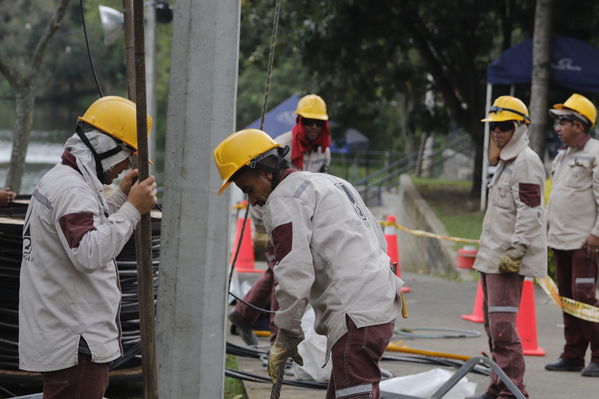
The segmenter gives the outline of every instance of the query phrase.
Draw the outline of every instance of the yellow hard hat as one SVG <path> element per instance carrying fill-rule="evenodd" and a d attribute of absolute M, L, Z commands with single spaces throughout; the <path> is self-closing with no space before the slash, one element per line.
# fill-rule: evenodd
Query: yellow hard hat
<path fill-rule="evenodd" d="M 489 113 L 487 117 L 480 122 L 491 122 L 514 121 L 519 121 L 530 125 L 530 120 L 528 110 L 525 104 L 518 98 L 511 96 L 500 96 L 495 100 L 493 104 L 489 109 Z"/>
<path fill-rule="evenodd" d="M 95 127 L 105 133 L 126 144 L 136 151 L 138 150 L 136 123 L 136 104 L 126 98 L 115 96 L 104 96 L 92 103 L 83 116 L 79 117 L 77 121 L 82 121 Z M 152 124 L 152 118 L 147 114 L 147 130 L 149 136 Z"/>
<path fill-rule="evenodd" d="M 271 154 L 272 150 L 280 146 L 266 133 L 258 129 L 245 129 L 232 134 L 223 140 L 213 151 L 213 155 L 217 169 L 223 181 L 217 195 L 221 195 L 231 182 L 230 179 L 234 174 L 244 166 L 252 166 L 256 162 Z"/>
<path fill-rule="evenodd" d="M 597 111 L 596 108 L 590 100 L 580 94 L 574 93 L 562 104 L 555 104 L 549 112 L 553 115 L 558 116 L 565 113 L 559 111 L 564 111 L 571 110 L 576 111 L 580 115 L 585 118 L 592 128 L 593 126 L 594 128 L 597 115 Z"/>
<path fill-rule="evenodd" d="M 326 120 L 329 118 L 327 112 L 326 104 L 323 99 L 319 96 L 315 94 L 310 94 L 301 98 L 297 106 L 295 113 L 305 118 L 313 119 Z"/>

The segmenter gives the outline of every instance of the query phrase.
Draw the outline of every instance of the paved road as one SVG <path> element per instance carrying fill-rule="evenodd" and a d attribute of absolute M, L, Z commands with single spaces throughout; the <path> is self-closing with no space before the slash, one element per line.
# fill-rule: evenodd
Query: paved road
<path fill-rule="evenodd" d="M 402 277 L 413 290 L 407 297 L 411 318 L 399 322 L 398 328 L 423 328 L 438 327 L 476 330 L 482 333 L 478 338 L 444 339 L 423 339 L 403 340 L 403 344 L 413 348 L 467 355 L 478 355 L 482 352 L 488 352 L 487 340 L 482 324 L 472 323 L 461 319 L 460 314 L 471 314 L 477 282 L 455 282 L 436 277 L 405 272 Z M 535 290 L 538 337 L 539 346 L 545 349 L 546 355 L 541 357 L 527 356 L 525 380 L 531 399 L 597 398 L 599 387 L 599 378 L 582 377 L 577 373 L 562 373 L 545 371 L 543 367 L 545 363 L 555 360 L 561 352 L 563 327 L 559 310 L 545 295 L 538 286 Z M 399 376 L 413 374 L 426 371 L 436 366 L 398 362 L 384 361 L 381 366 Z M 281 399 L 324 398 L 324 392 L 283 386 Z M 264 399 L 270 397 L 270 384 L 246 383 L 245 384 L 249 399 Z M 259 361 L 245 358 L 239 358 L 240 370 L 266 375 L 266 371 Z M 469 374 L 468 379 L 477 383 L 477 392 L 484 392 L 488 384 L 488 377 Z M 233 342 L 240 343 L 239 337 L 229 337 Z M 269 342 L 262 337 L 261 342 L 266 346 Z M 587 364 L 590 359 L 587 353 Z"/>

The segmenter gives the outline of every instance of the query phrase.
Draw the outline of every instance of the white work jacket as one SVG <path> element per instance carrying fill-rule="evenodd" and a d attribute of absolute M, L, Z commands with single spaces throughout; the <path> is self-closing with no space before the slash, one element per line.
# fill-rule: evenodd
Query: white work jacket
<path fill-rule="evenodd" d="M 549 247 L 560 250 L 573 250 L 582 248 L 587 238 L 591 233 L 599 238 L 599 141 L 591 138 L 579 146 L 560 149 L 553 162 L 551 171 L 552 187 L 548 207 L 548 222 L 549 226 L 548 239 Z"/>
<path fill-rule="evenodd" d="M 541 277 L 546 275 L 547 265 L 547 252 L 546 223 L 543 199 L 545 172 L 543 165 L 538 156 L 528 145 L 527 130 L 524 125 L 517 128 L 512 138 L 501 151 L 497 170 L 489 186 L 489 200 L 483 223 L 483 229 L 480 239 L 480 247 L 473 268 L 484 273 L 499 273 L 499 264 L 501 255 L 512 246 L 523 245 L 527 248 L 519 274 L 528 277 Z"/>
<path fill-rule="evenodd" d="M 304 162 L 302 170 L 316 173 L 321 172 L 323 167 L 328 167 L 331 161 L 331 156 L 330 149 L 327 147 L 323 153 L 321 147 L 316 148 L 318 149 L 304 153 Z M 291 149 L 285 158 L 289 163 L 291 167 L 296 168 L 296 166 L 292 164 L 291 158 L 292 152 L 292 130 L 276 137 L 274 140 L 282 146 L 288 145 Z"/>
<path fill-rule="evenodd" d="M 53 167 L 41 180 L 35 189 L 26 215 L 23 237 L 23 257 L 20 274 L 19 313 L 19 363 L 21 369 L 42 372 L 64 369 L 77 364 L 79 340 L 82 335 L 88 345 L 94 363 L 107 363 L 121 356 L 119 314 L 121 295 L 115 259 L 130 237 L 141 216 L 135 207 L 126 201 L 126 195 L 118 189 L 106 200 L 102 194 L 103 187 L 91 169 L 82 164 L 70 152 L 64 152 L 62 162 Z"/>
<path fill-rule="evenodd" d="M 275 324 L 289 335 L 301 338 L 301 320 L 308 302 L 312 305 L 315 313 L 315 330 L 318 334 L 327 336 L 327 358 L 333 344 L 347 331 L 345 318 L 347 314 L 358 328 L 392 322 L 401 314 L 401 302 L 400 291 L 403 281 L 393 274 L 386 250 L 386 244 L 381 227 L 365 205 L 355 188 L 346 181 L 328 174 L 304 172 L 284 173 L 284 178 L 269 196 L 265 205 L 265 226 L 273 244 L 276 261 L 274 272 L 278 284 L 275 291 L 280 307 L 275 316 Z"/>

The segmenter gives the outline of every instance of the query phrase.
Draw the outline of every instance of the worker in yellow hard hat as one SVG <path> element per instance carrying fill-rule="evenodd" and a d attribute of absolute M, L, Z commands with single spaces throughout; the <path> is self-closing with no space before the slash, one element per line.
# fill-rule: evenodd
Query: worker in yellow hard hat
<path fill-rule="evenodd" d="M 224 139 L 213 151 L 216 166 L 223 181 L 219 194 L 233 181 L 247 196 L 250 204 L 263 206 L 265 228 L 272 241 L 276 265 L 274 272 L 277 283 L 276 296 L 280 307 L 275 314 L 275 322 L 279 329 L 277 337 L 269 352 L 268 370 L 274 382 L 278 382 L 288 357 L 303 364 L 297 347 L 304 337 L 301 320 L 309 302 L 315 313 L 315 332 L 327 337 L 327 352 L 332 360 L 332 371 L 326 398 L 359 397 L 380 398 L 379 382 L 381 377 L 378 363 L 393 334 L 394 322 L 402 313 L 401 287 L 404 283 L 391 270 L 382 229 L 363 201 L 356 189 L 349 183 L 332 175 L 289 169 L 285 160 L 286 150 L 260 130 L 250 129 L 237 132 Z"/>
<path fill-rule="evenodd" d="M 546 275 L 547 269 L 546 229 L 543 199 L 545 170 L 539 157 L 528 145 L 527 129 L 530 119 L 526 105 L 519 99 L 512 96 L 501 96 L 495 100 L 486 117 L 481 122 L 488 122 L 492 142 L 497 146 L 497 169 L 489 185 L 489 202 L 484 218 L 479 250 L 473 268 L 479 271 L 483 289 L 485 325 L 493 358 L 523 394 L 527 396 L 524 380 L 525 365 L 522 344 L 516 328 L 516 319 L 521 297 L 524 277 L 541 277 Z M 468 399 L 512 398 L 512 394 L 495 372 L 490 375 L 491 382 L 485 393 Z"/>
<path fill-rule="evenodd" d="M 548 209 L 548 246 L 553 249 L 556 266 L 557 281 L 560 295 L 593 306 L 599 306 L 595 288 L 598 276 L 599 244 L 599 142 L 591 137 L 591 129 L 595 126 L 597 114 L 594 104 L 587 98 L 575 92 L 564 103 L 555 105 L 548 111 L 555 121 L 554 128 L 564 146 L 558 153 L 553 162 L 551 173 L 552 185 Z M 599 377 L 599 324 L 588 321 L 563 313 L 565 343 L 563 351 L 557 361 L 547 364 L 545 368 L 551 371 L 580 371 L 583 376 Z M 591 362 L 585 368 L 585 353 L 590 346 Z"/>
<path fill-rule="evenodd" d="M 330 163 L 331 158 L 329 146 L 330 142 L 327 107 L 323 99 L 315 94 L 309 94 L 299 100 L 296 110 L 296 123 L 292 130 L 275 137 L 275 141 L 282 147 L 289 146 L 291 151 L 284 157 L 294 168 L 311 172 L 326 172 Z M 257 345 L 257 339 L 252 328 L 262 313 L 254 307 L 263 308 L 269 304 L 271 310 L 276 310 L 278 306 L 274 292 L 273 256 L 274 252 L 264 228 L 262 220 L 262 211 L 260 206 L 252 206 L 250 213 L 254 226 L 253 242 L 255 251 L 263 251 L 268 266 L 264 273 L 257 279 L 241 301 L 238 301 L 235 307 L 228 315 L 229 320 L 233 323 L 245 343 L 251 346 Z M 273 315 L 270 325 L 271 342 L 275 341 L 278 330 L 274 322 Z"/>
<path fill-rule="evenodd" d="M 139 172 L 135 169 L 128 171 L 116 189 L 109 195 L 104 195 L 104 184 L 110 184 L 121 172 L 131 168 L 131 155 L 137 151 L 136 104 L 124 98 L 110 96 L 97 99 L 78 120 L 76 131 L 66 142 L 61 161 L 43 176 L 33 192 L 23 227 L 23 246 L 19 298 L 19 369 L 43 373 L 44 397 L 65 397 L 65 393 L 82 392 L 87 399 L 102 399 L 107 388 L 109 363 L 121 356 L 119 312 L 121 296 L 115 259 L 131 236 L 142 215 L 148 213 L 156 203 L 156 184 L 152 176 L 140 182 L 135 182 Z M 151 120 L 148 116 L 148 131 Z"/>

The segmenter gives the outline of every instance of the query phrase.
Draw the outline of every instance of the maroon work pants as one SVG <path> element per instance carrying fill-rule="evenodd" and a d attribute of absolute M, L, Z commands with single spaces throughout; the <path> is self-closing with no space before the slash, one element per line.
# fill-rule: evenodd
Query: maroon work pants
<path fill-rule="evenodd" d="M 275 294 L 275 288 L 276 284 L 273 271 L 274 263 L 274 254 L 268 250 L 266 256 L 268 268 L 255 282 L 243 299 L 247 302 L 257 307 L 264 308 L 270 303 L 270 310 L 275 311 L 279 309 Z M 249 306 L 239 300 L 235 307 L 235 312 L 242 321 L 249 325 L 253 325 L 260 316 L 262 312 Z M 271 313 L 269 326 L 271 334 L 270 338 L 271 344 L 274 343 L 278 332 L 278 329 L 274 323 L 274 313 Z"/>
<path fill-rule="evenodd" d="M 78 364 L 70 368 L 49 372 L 42 373 L 43 379 L 43 399 L 102 399 L 107 388 L 109 380 L 108 375 L 108 363 L 92 363 L 91 356 L 78 353 Z"/>
<path fill-rule="evenodd" d="M 393 323 L 357 328 L 352 320 L 346 315 L 346 323 L 348 331 L 333 345 L 331 353 L 332 363 L 332 371 L 327 391 L 326 399 L 365 399 L 369 398 L 380 399 L 380 394 L 379 384 L 381 377 L 379 362 L 393 334 Z"/>
<path fill-rule="evenodd" d="M 489 346 L 493 359 L 524 395 L 528 397 L 523 380 L 525 371 L 525 365 L 522 346 L 516 327 L 516 319 L 521 296 L 524 277 L 520 275 L 512 273 L 491 274 L 487 273 L 480 273 L 484 296 L 483 308 L 484 314 L 484 324 L 489 340 Z M 492 373 L 490 377 L 491 381 L 488 392 L 500 399 L 515 398 L 496 374 Z"/>
<path fill-rule="evenodd" d="M 587 255 L 586 248 L 576 250 L 554 250 L 557 269 L 558 290 L 560 295 L 593 306 L 599 306 L 595 291 L 598 269 L 597 264 L 591 261 Z M 577 318 L 563 312 L 565 343 L 564 350 L 560 357 L 566 358 L 579 365 L 584 365 L 585 352 L 590 344 L 592 362 L 599 363 L 599 324 Z"/>

